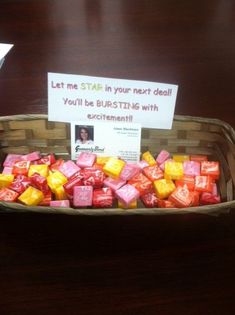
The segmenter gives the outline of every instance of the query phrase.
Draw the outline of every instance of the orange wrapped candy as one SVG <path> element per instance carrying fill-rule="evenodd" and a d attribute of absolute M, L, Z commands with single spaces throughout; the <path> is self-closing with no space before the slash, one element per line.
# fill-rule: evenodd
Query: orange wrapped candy
<path fill-rule="evenodd" d="M 185 207 L 189 207 L 191 204 L 193 200 L 193 198 L 192 194 L 189 190 L 186 185 L 184 186 L 178 186 L 173 193 L 169 196 L 169 200 L 173 202 L 176 206 L 181 208 Z"/>
<path fill-rule="evenodd" d="M 195 187 L 195 181 L 193 176 L 189 176 L 185 175 L 181 178 L 183 179 L 176 180 L 175 183 L 176 187 L 181 186 L 182 186 L 186 185 L 190 191 L 194 191 Z"/>
<path fill-rule="evenodd" d="M 148 178 L 149 179 L 153 182 L 153 181 L 164 178 L 164 174 L 162 170 L 161 170 L 159 166 L 155 165 L 151 166 L 148 166 L 143 169 L 143 172 Z"/>
<path fill-rule="evenodd" d="M 196 176 L 195 179 L 195 190 L 199 192 L 212 192 L 213 188 L 213 181 L 211 176 Z"/>
<path fill-rule="evenodd" d="M 218 179 L 220 175 L 219 162 L 215 161 L 202 161 L 201 164 L 201 175 L 210 175 L 213 179 L 217 180 Z"/>
<path fill-rule="evenodd" d="M 152 183 L 144 174 L 140 173 L 138 173 L 138 174 L 131 178 L 127 183 L 133 186 L 139 191 L 140 195 L 142 195 L 151 191 L 152 189 Z"/>

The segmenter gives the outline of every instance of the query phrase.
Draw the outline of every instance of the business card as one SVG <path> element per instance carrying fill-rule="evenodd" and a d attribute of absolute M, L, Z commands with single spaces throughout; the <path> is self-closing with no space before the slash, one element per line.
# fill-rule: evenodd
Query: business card
<path fill-rule="evenodd" d="M 104 124 L 97 122 L 78 121 L 74 122 L 71 122 L 71 157 L 75 161 L 81 152 L 89 152 L 94 153 L 98 156 L 102 156 L 105 157 L 109 156 L 121 158 L 128 162 L 133 163 L 137 163 L 140 157 L 141 135 L 141 125 L 139 124 L 118 123 L 112 124 Z"/>

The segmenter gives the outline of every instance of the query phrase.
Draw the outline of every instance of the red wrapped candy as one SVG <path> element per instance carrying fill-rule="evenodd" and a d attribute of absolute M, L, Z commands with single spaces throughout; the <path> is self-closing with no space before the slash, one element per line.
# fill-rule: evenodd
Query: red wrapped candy
<path fill-rule="evenodd" d="M 34 187 L 42 191 L 44 195 L 49 191 L 49 187 L 48 186 L 46 177 L 43 176 L 37 173 L 35 173 L 30 177 L 31 185 Z"/>
<path fill-rule="evenodd" d="M 50 166 L 51 165 L 52 165 L 57 162 L 55 157 L 54 154 L 49 154 L 49 155 L 41 157 L 37 162 L 37 164 L 45 164 Z M 61 160 L 60 158 L 58 161 Z"/>
<path fill-rule="evenodd" d="M 144 174 L 140 173 L 136 175 L 129 180 L 128 183 L 129 184 L 135 187 L 140 193 L 140 195 L 142 195 L 152 191 L 152 183 Z"/>
<path fill-rule="evenodd" d="M 12 174 L 17 175 L 23 175 L 27 176 L 30 165 L 30 161 L 25 161 L 21 160 L 23 161 L 18 161 L 14 163 L 13 167 Z"/>
<path fill-rule="evenodd" d="M 146 194 L 145 194 L 140 197 L 145 206 L 145 207 L 150 208 L 154 208 L 158 206 L 158 199 L 155 193 L 154 192 L 150 192 Z"/>
<path fill-rule="evenodd" d="M 38 204 L 41 206 L 50 206 L 50 202 L 52 201 L 52 193 L 50 190 L 48 191 L 44 194 L 44 199 Z"/>
<path fill-rule="evenodd" d="M 30 178 L 24 175 L 17 175 L 14 179 L 9 188 L 15 191 L 20 194 L 22 194 L 31 183 Z"/>
<path fill-rule="evenodd" d="M 89 167 L 82 170 L 81 169 L 81 173 L 83 177 L 83 185 L 86 186 L 92 186 L 95 188 L 100 188 L 103 186 L 104 180 L 106 176 L 103 171 L 99 168 L 91 167 Z"/>
<path fill-rule="evenodd" d="M 149 180 L 153 182 L 153 181 L 164 178 L 164 174 L 160 167 L 156 165 L 152 165 L 154 166 L 148 166 L 143 169 L 143 172 Z"/>
<path fill-rule="evenodd" d="M 176 180 L 175 183 L 176 187 L 181 186 L 182 186 L 186 185 L 187 187 L 190 191 L 194 191 L 195 187 L 195 181 L 193 176 L 184 175 L 182 178 L 183 179 Z"/>
<path fill-rule="evenodd" d="M 12 202 L 16 201 L 17 197 L 18 199 L 19 194 L 16 192 L 8 188 L 4 188 L 0 190 L 0 199 L 1 201 Z"/>
<path fill-rule="evenodd" d="M 195 190 L 201 192 L 212 192 L 213 188 L 213 181 L 211 176 L 196 176 L 195 179 Z"/>
<path fill-rule="evenodd" d="M 201 164 L 201 175 L 207 175 L 211 176 L 214 180 L 216 180 L 218 179 L 220 175 L 219 162 L 215 161 L 202 161 Z"/>
<path fill-rule="evenodd" d="M 83 185 L 83 180 L 82 182 L 83 176 L 80 171 L 69 178 L 68 182 L 63 185 L 65 191 L 68 197 L 71 199 L 73 198 L 73 191 L 75 186 L 79 186 Z"/>
<path fill-rule="evenodd" d="M 93 196 L 92 203 L 93 207 L 98 208 L 107 208 L 112 207 L 113 203 L 113 197 L 112 190 L 108 187 L 103 187 L 105 188 L 95 189 L 93 192 Z"/>
<path fill-rule="evenodd" d="M 158 207 L 161 208 L 176 208 L 176 206 L 172 201 L 165 199 L 159 199 L 158 202 Z"/>

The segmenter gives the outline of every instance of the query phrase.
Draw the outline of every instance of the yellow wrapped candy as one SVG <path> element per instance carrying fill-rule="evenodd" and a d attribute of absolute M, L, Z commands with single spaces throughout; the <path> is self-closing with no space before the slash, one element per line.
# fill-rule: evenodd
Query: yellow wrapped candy
<path fill-rule="evenodd" d="M 47 178 L 47 183 L 51 190 L 55 193 L 56 189 L 61 186 L 63 186 L 66 182 L 67 184 L 68 179 L 60 172 L 58 171 L 53 172 L 55 173 L 50 174 Z"/>
<path fill-rule="evenodd" d="M 105 165 L 110 158 L 110 157 L 97 156 L 96 161 L 97 164 L 101 165 Z"/>
<path fill-rule="evenodd" d="M 183 163 L 179 162 L 171 161 L 166 161 L 165 163 L 164 178 L 167 179 L 178 180 L 182 178 L 184 174 L 183 167 Z"/>
<path fill-rule="evenodd" d="M 142 154 L 142 159 L 146 161 L 150 166 L 152 166 L 158 163 L 156 161 L 150 152 L 148 151 L 146 151 L 146 152 Z"/>
<path fill-rule="evenodd" d="M 179 162 L 189 161 L 190 159 L 189 155 L 173 155 L 172 157 L 174 161 Z"/>
<path fill-rule="evenodd" d="M 7 187 L 12 183 L 14 179 L 14 175 L 10 174 L 0 174 L 0 189 L 3 188 Z"/>
<path fill-rule="evenodd" d="M 68 199 L 68 198 L 65 191 L 63 186 L 58 186 L 60 187 L 56 187 L 53 192 L 54 192 L 55 196 L 55 199 L 58 200 L 64 200 Z"/>
<path fill-rule="evenodd" d="M 37 206 L 44 198 L 44 194 L 39 190 L 31 186 L 30 186 L 19 196 L 18 200 L 19 200 L 24 204 L 30 206 Z"/>
<path fill-rule="evenodd" d="M 28 174 L 29 177 L 36 173 L 37 173 L 44 177 L 47 177 L 48 175 L 49 170 L 48 165 L 44 164 L 40 164 L 38 165 L 30 165 L 29 171 Z"/>
<path fill-rule="evenodd" d="M 137 200 L 132 201 L 128 206 L 128 207 L 123 204 L 119 199 L 118 201 L 118 208 L 122 208 L 125 209 L 130 208 L 128 209 L 133 209 L 137 208 Z"/>
<path fill-rule="evenodd" d="M 118 159 L 114 157 L 110 157 L 106 163 L 105 164 L 103 168 L 103 172 L 107 175 L 113 178 L 118 178 L 122 170 L 125 165 L 125 162 L 122 160 Z"/>
<path fill-rule="evenodd" d="M 159 199 L 163 199 L 168 197 L 175 189 L 176 188 L 174 182 L 172 180 L 165 179 L 161 179 L 154 181 L 154 183 L 153 183 L 156 194 L 156 195 Z"/>

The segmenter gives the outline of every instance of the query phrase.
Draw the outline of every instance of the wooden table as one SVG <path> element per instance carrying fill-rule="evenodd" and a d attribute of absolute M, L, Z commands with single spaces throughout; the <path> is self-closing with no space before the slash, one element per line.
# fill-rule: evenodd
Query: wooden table
<path fill-rule="evenodd" d="M 90 314 L 101 315 L 120 314 L 214 314 L 235 314 L 235 214 L 231 213 L 217 217 L 195 214 L 154 217 L 72 217 L 64 215 L 18 214 L 2 214 L 0 222 L 0 315 Z M 234 106 L 235 102 L 235 5 L 233 1 L 180 1 L 129 0 L 125 1 L 105 0 L 40 0 L 2 0 L 0 4 L 0 42 L 13 43 L 14 47 L 8 55 L 0 72 L 0 115 L 36 113 L 47 113 L 47 72 L 56 72 L 179 84 L 179 89 L 175 112 L 178 114 L 219 118 L 235 126 Z"/>

